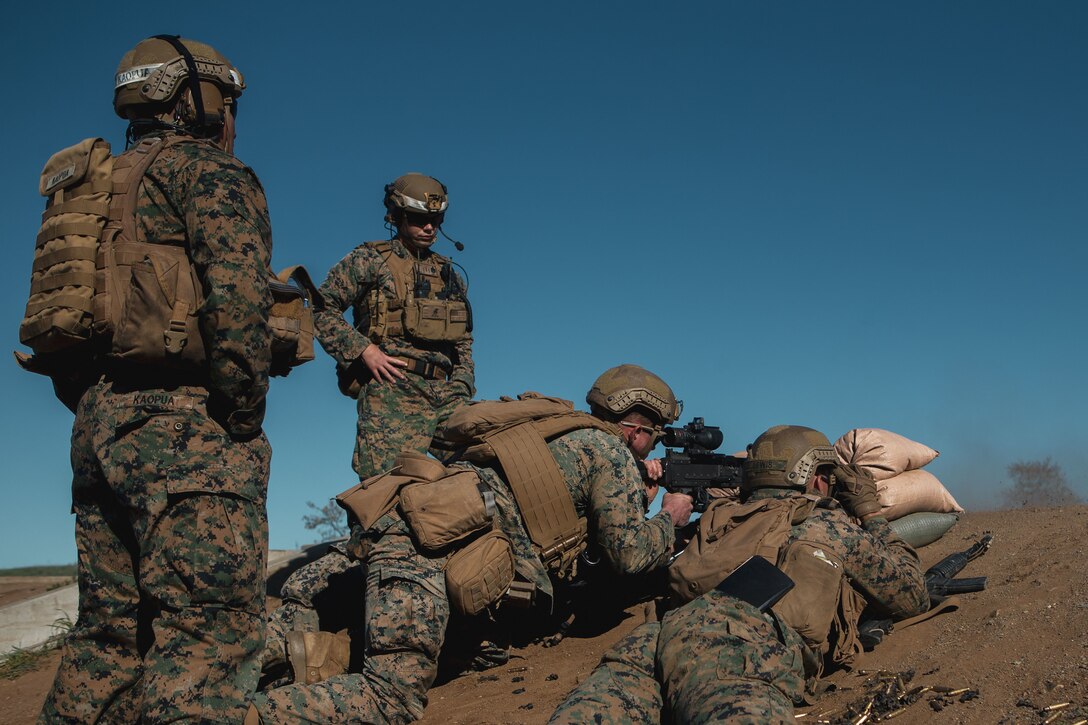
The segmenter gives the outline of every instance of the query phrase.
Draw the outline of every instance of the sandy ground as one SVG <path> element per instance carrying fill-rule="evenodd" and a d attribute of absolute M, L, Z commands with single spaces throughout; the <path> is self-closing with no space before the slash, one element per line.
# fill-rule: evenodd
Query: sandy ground
<path fill-rule="evenodd" d="M 798 723 L 816 722 L 820 714 L 865 697 L 875 671 L 914 671 L 912 684 L 975 690 L 978 696 L 963 702 L 956 695 L 937 713 L 929 692 L 895 719 L 897 723 L 1042 723 L 1056 713 L 1053 723 L 1070 725 L 1088 716 L 1088 571 L 1081 556 L 1083 536 L 1088 529 L 1088 506 L 969 514 L 941 540 L 919 552 L 927 567 L 952 551 L 963 549 L 988 530 L 996 536 L 990 552 L 968 566 L 961 576 L 989 576 L 989 588 L 984 592 L 962 595 L 960 608 L 907 629 L 892 632 L 876 650 L 861 657 L 852 671 L 840 671 L 827 678 L 834 687 L 813 706 L 799 709 Z M 532 645 L 516 650 L 509 664 L 483 673 L 467 674 L 432 689 L 424 723 L 471 723 L 475 724 L 544 723 L 565 694 L 593 668 L 604 650 L 652 614 L 651 607 L 632 607 L 618 626 L 591 638 L 569 637 L 553 648 Z M 58 658 L 54 655 L 45 660 L 41 669 L 13 681 L 0 681 L 0 723 L 31 723 L 51 683 Z M 1062 710 L 1042 711 L 1044 707 L 1067 702 L 1074 703 Z"/>

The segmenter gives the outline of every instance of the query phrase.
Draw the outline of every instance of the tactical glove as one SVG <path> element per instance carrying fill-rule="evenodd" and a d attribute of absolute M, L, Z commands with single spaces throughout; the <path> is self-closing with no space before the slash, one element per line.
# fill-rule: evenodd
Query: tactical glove
<path fill-rule="evenodd" d="M 839 465 L 834 471 L 836 482 L 834 497 L 849 511 L 863 521 L 875 515 L 880 513 L 882 507 L 878 498 L 876 484 L 874 480 L 852 466 L 848 467 Z"/>

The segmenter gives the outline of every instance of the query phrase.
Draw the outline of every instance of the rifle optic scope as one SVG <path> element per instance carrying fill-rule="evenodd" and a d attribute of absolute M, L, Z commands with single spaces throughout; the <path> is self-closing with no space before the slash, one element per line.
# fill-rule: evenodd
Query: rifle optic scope
<path fill-rule="evenodd" d="M 715 426 L 705 426 L 703 417 L 695 417 L 691 422 L 681 427 L 664 427 L 662 441 L 664 446 L 672 448 L 700 449 L 708 451 L 715 450 L 724 442 L 723 434 L 720 428 Z"/>

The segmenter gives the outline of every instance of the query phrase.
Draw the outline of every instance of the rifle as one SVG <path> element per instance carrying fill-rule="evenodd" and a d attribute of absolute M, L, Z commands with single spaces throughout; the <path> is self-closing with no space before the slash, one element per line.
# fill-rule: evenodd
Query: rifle
<path fill-rule="evenodd" d="M 700 513 L 705 511 L 710 501 L 707 488 L 740 486 L 743 470 L 743 458 L 712 452 L 723 443 L 723 435 L 719 427 L 705 425 L 703 417 L 695 417 L 691 422 L 681 427 L 664 427 L 662 441 L 666 449 L 665 457 L 662 462 L 663 476 L 656 482 L 670 492 L 687 494 L 693 498 L 693 510 Z M 646 472 L 644 465 L 639 461 L 638 467 L 645 478 Z"/>
<path fill-rule="evenodd" d="M 987 551 L 992 542 L 993 536 L 987 533 L 976 543 L 964 551 L 951 554 L 927 570 L 925 574 L 926 587 L 933 604 L 940 603 L 946 597 L 953 594 L 966 593 L 980 591 L 985 589 L 987 577 L 979 577 L 953 579 L 957 574 L 964 569 L 967 564 Z"/>
<path fill-rule="evenodd" d="M 977 577 L 957 579 L 953 578 L 971 561 L 987 551 L 993 539 L 992 534 L 986 534 L 976 543 L 964 551 L 951 554 L 927 570 L 924 575 L 927 591 L 930 597 L 930 612 L 907 619 L 902 626 L 909 626 L 934 615 L 939 606 L 949 595 L 980 591 L 985 589 L 987 577 Z M 858 623 L 858 637 L 865 651 L 871 651 L 893 627 L 893 621 L 889 619 L 864 619 Z"/>

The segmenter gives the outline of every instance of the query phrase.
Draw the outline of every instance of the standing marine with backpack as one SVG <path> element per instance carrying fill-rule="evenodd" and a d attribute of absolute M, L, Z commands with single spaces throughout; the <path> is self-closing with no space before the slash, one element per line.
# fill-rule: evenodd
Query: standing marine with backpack
<path fill-rule="evenodd" d="M 659 377 L 635 365 L 622 365 L 602 373 L 588 393 L 591 414 L 574 411 L 570 402 L 527 393 L 516 400 L 486 401 L 465 406 L 452 415 L 441 433 L 443 447 L 465 462 L 448 466 L 412 452 L 399 456 L 391 472 L 371 478 L 337 497 L 352 522 L 351 556 L 364 561 L 366 584 L 362 661 L 351 662 L 352 674 L 341 674 L 348 663 L 348 646 L 330 632 L 288 631 L 285 645 L 295 672 L 295 684 L 258 693 L 246 722 L 408 722 L 422 717 L 451 615 L 485 635 L 501 628 L 506 611 L 513 610 L 518 624 L 527 627 L 533 613 L 550 614 L 556 584 L 574 578 L 581 554 L 591 542 L 605 563 L 621 574 L 636 574 L 664 567 L 672 550 L 675 526 L 685 524 L 693 509 L 690 495 L 665 494 L 661 512 L 647 520 L 643 482 L 636 465 L 654 446 L 663 426 L 677 419 L 681 408 L 670 387 Z"/>
<path fill-rule="evenodd" d="M 257 681 L 263 639 L 267 529 L 265 502 L 271 451 L 262 429 L 274 341 L 269 323 L 271 234 L 264 192 L 254 173 L 232 155 L 238 99 L 245 87 L 240 73 L 210 45 L 174 36 L 156 36 L 140 42 L 122 58 L 116 77 L 113 107 L 128 123 L 129 150 L 114 159 L 103 140 L 94 138 L 53 156 L 42 176 L 42 192 L 49 200 L 36 250 L 30 300 L 20 336 L 37 353 L 24 366 L 52 377 L 63 400 L 76 410 L 72 439 L 73 497 L 78 552 L 79 616 L 64 642 L 59 670 L 41 716 L 41 722 L 240 722 Z"/>

